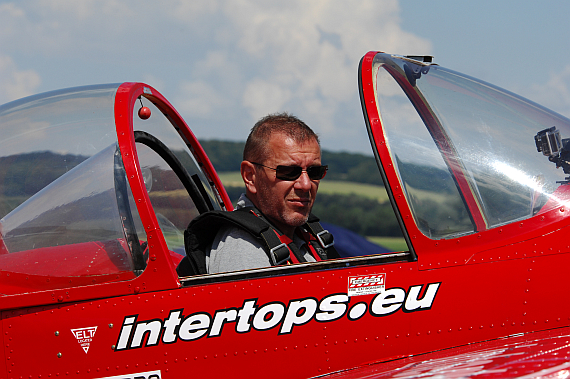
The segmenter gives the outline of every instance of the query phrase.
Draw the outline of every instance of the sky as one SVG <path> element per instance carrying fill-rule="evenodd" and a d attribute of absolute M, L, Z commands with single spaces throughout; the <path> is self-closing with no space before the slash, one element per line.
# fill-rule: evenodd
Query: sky
<path fill-rule="evenodd" d="M 370 152 L 358 94 L 357 71 L 361 57 L 372 50 L 405 55 L 433 55 L 440 65 L 487 81 L 535 101 L 566 116 L 570 116 L 570 53 L 567 26 L 570 20 L 570 2 L 562 0 L 545 0 L 538 2 L 483 0 L 468 2 L 449 0 L 414 1 L 410 0 L 298 0 L 276 1 L 246 0 L 36 0 L 0 1 L 0 104 L 33 94 L 74 86 L 131 81 L 145 82 L 163 94 L 181 114 L 198 138 L 243 141 L 256 120 L 270 113 L 286 111 L 299 116 L 320 135 L 323 148 L 335 151 Z"/>

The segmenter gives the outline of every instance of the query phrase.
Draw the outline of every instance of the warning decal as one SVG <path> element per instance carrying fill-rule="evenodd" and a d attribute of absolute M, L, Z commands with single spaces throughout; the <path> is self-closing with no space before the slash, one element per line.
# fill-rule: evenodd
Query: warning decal
<path fill-rule="evenodd" d="M 361 295 L 376 294 L 385 290 L 385 284 L 386 274 L 382 273 L 378 274 L 359 276 L 348 276 L 348 296 L 356 296 Z"/>
<path fill-rule="evenodd" d="M 71 329 L 71 331 L 77 340 L 81 347 L 85 352 L 87 354 L 91 343 L 97 329 L 97 325 L 93 327 L 89 327 L 76 329 Z"/>

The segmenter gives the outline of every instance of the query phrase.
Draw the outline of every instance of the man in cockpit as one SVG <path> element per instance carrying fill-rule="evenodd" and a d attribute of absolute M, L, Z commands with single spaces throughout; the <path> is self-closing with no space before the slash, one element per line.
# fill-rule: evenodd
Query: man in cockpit
<path fill-rule="evenodd" d="M 296 117 L 285 113 L 269 115 L 258 121 L 252 129 L 245 146 L 241 168 L 241 174 L 247 191 L 238 199 L 237 208 L 245 208 L 269 224 L 279 237 L 280 241 L 288 246 L 289 252 L 285 260 L 289 263 L 308 262 L 339 257 L 332 246 L 332 234 L 323 232 L 319 223 L 307 222 L 315 200 L 320 181 L 326 174 L 328 167 L 321 164 L 321 151 L 318 136 L 302 121 Z M 213 273 L 267 267 L 285 262 L 271 256 L 271 247 L 242 227 L 234 225 L 226 225 L 218 232 L 206 257 L 207 273 Z M 323 238 L 329 241 L 323 243 Z"/>

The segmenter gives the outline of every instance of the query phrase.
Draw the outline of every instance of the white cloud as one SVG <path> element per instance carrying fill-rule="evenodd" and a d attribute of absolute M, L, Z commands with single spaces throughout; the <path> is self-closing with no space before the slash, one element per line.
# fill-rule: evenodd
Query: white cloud
<path fill-rule="evenodd" d="M 364 129 L 357 92 L 357 71 L 359 59 L 368 51 L 376 49 L 403 54 L 430 54 L 431 42 L 401 29 L 398 0 L 364 0 L 360 1 L 316 0 L 267 1 L 261 0 L 168 0 L 159 2 L 146 0 L 31 0 L 0 4 L 0 41 L 2 61 L 0 92 L 18 96 L 36 91 L 93 83 L 144 80 L 159 90 L 167 89 L 173 95 L 169 99 L 199 136 L 242 139 L 255 120 L 270 112 L 290 111 L 308 122 L 332 148 L 346 147 L 346 139 L 355 127 Z M 24 66 L 31 70 L 20 70 Z"/>
<path fill-rule="evenodd" d="M 275 83 L 268 82 L 260 79 L 256 79 L 247 84 L 243 94 L 243 104 L 250 109 L 251 109 L 253 114 L 264 114 L 277 112 L 291 99 L 291 91 L 286 88 Z"/>
<path fill-rule="evenodd" d="M 224 8 L 226 16 L 236 26 L 238 46 L 260 69 L 252 74 L 244 88 L 244 105 L 249 109 L 252 120 L 282 107 L 289 107 L 317 121 L 315 128 L 322 132 L 332 133 L 345 125 L 334 125 L 334 113 L 341 103 L 357 100 L 357 69 L 359 60 L 367 51 L 375 48 L 393 52 L 422 54 L 431 52 L 431 45 L 429 41 L 405 32 L 399 27 L 398 4 L 395 0 L 372 0 L 356 2 L 334 1 L 290 1 L 286 3 L 268 3 L 258 0 L 243 0 L 230 2 Z M 263 94 L 261 99 L 255 94 Z M 267 91 L 275 90 L 273 95 Z"/>
<path fill-rule="evenodd" d="M 166 6 L 167 12 L 175 18 L 185 22 L 193 21 L 208 14 L 212 14 L 218 11 L 220 6 L 220 2 L 216 0 L 194 0 L 190 1 L 186 0 L 178 0 L 170 2 L 163 2 Z"/>
<path fill-rule="evenodd" d="M 223 99 L 209 83 L 202 81 L 196 81 L 194 82 L 187 82 L 181 85 L 182 89 L 183 97 L 179 105 L 180 110 L 200 118 L 213 117 L 213 113 L 219 104 L 223 103 Z"/>
<path fill-rule="evenodd" d="M 548 81 L 543 84 L 534 84 L 531 88 L 528 94 L 528 98 L 542 105 L 566 116 L 566 117 L 570 117 L 570 65 L 569 65 L 554 73 L 551 73 Z"/>
<path fill-rule="evenodd" d="M 0 104 L 34 94 L 41 82 L 40 74 L 33 70 L 19 70 L 11 58 L 6 56 L 0 56 L 0 81 L 1 85 L 0 96 Z"/>

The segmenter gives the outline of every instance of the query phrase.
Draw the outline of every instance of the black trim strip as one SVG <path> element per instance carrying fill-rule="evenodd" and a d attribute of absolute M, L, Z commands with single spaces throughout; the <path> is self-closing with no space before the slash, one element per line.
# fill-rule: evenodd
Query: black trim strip
<path fill-rule="evenodd" d="M 137 233 L 128 198 L 127 180 L 121 154 L 118 145 L 114 155 L 114 182 L 117 205 L 124 233 L 131 252 L 135 274 L 138 275 L 146 268 L 146 261 L 144 258 L 143 251 Z"/>
<path fill-rule="evenodd" d="M 248 270 L 225 273 L 194 276 L 179 278 L 181 285 L 184 287 L 214 283 L 231 281 L 248 280 L 252 279 L 314 272 L 319 271 L 327 271 L 333 269 L 338 269 L 370 265 L 381 265 L 398 262 L 410 262 L 412 261 L 410 252 L 400 252 L 398 253 L 387 253 L 378 255 L 357 257 L 323 261 L 316 263 L 306 263 L 282 266 L 278 266 L 261 269 Z"/>

